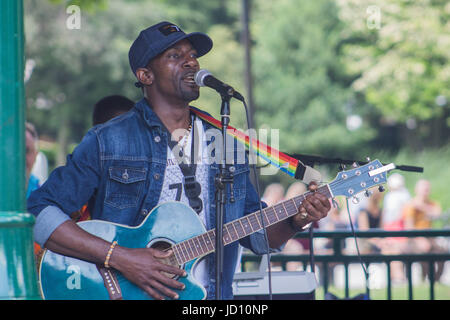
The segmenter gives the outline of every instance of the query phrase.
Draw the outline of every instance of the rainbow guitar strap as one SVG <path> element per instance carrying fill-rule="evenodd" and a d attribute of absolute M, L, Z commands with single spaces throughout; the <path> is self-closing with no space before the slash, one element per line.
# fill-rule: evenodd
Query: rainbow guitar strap
<path fill-rule="evenodd" d="M 251 148 L 253 152 L 262 159 L 285 173 L 297 179 L 302 179 L 307 168 L 301 161 L 283 153 L 276 149 L 263 143 L 256 139 L 251 139 L 251 145 L 250 142 L 250 137 L 243 132 L 238 130 L 231 126 L 228 126 L 227 134 L 245 145 L 250 150 Z M 197 115 L 201 119 L 213 126 L 219 129 L 222 129 L 222 125 L 220 121 L 205 113 L 195 108 L 191 107 L 191 111 Z"/>

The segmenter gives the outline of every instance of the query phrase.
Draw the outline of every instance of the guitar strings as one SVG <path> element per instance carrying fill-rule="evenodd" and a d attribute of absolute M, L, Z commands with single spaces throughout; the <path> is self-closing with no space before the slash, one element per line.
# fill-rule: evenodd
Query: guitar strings
<path fill-rule="evenodd" d="M 318 188 L 314 191 L 309 191 L 303 194 L 293 198 L 286 200 L 282 202 L 290 205 L 290 201 L 294 201 L 294 204 L 297 205 L 297 200 L 301 200 L 300 205 L 307 197 L 315 192 L 318 192 L 328 197 L 332 196 L 329 191 L 325 184 Z M 190 261 L 191 259 L 184 261 L 179 261 L 179 260 L 175 251 L 175 246 L 176 247 L 183 252 L 185 251 L 177 245 L 184 242 L 184 241 L 162 250 L 162 251 L 167 253 L 172 249 L 173 254 L 168 257 L 168 260 L 170 264 L 179 266 L 183 263 Z M 330 188 L 338 187 L 339 185 L 344 184 L 342 180 L 336 180 L 329 183 Z M 274 206 L 273 206 L 263 209 L 263 210 L 266 215 L 266 219 L 269 213 L 266 209 L 273 209 Z M 347 179 L 345 183 L 351 182 L 356 176 L 352 176 Z M 280 219 L 276 222 L 278 222 L 284 219 Z M 183 260 L 185 259 L 180 259 Z"/>

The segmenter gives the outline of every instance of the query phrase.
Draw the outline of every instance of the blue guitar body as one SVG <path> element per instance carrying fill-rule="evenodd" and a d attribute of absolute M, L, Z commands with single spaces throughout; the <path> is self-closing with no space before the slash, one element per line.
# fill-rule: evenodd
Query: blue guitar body
<path fill-rule="evenodd" d="M 161 241 L 171 244 L 175 244 L 206 232 L 205 228 L 197 215 L 190 207 L 178 202 L 168 202 L 154 208 L 140 226 L 132 227 L 96 220 L 80 222 L 79 226 L 90 233 L 111 242 L 116 240 L 121 247 L 138 248 L 150 247 L 154 243 Z M 83 300 L 96 300 L 109 299 L 109 295 L 102 278 L 95 264 L 57 254 L 47 249 L 41 261 L 40 273 L 40 282 L 41 292 L 44 299 Z M 206 298 L 206 291 L 195 279 L 192 274 L 192 270 L 198 258 L 184 264 L 183 268 L 189 276 L 176 279 L 186 285 L 186 290 L 173 290 L 179 294 L 180 299 L 191 300 L 200 300 Z M 124 299 L 138 300 L 153 299 L 137 286 L 130 282 L 117 271 L 115 271 Z"/>

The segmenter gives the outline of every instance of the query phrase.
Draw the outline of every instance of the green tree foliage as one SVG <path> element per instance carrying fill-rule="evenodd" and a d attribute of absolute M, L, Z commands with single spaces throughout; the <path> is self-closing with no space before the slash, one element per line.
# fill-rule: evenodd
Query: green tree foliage
<path fill-rule="evenodd" d="M 125 6 L 119 1 L 109 1 L 107 10 L 99 10 L 92 13 L 81 6 L 81 22 L 80 29 L 68 29 L 66 23 L 70 15 L 66 11 L 66 5 L 52 5 L 45 1 L 26 1 L 25 13 L 26 41 L 26 57 L 29 66 L 33 67 L 30 77 L 26 84 L 27 96 L 27 119 L 37 124 L 40 134 L 57 138 L 60 144 L 59 163 L 63 162 L 70 142 L 78 142 L 91 126 L 92 108 L 96 101 L 107 95 L 122 94 L 135 100 L 141 93 L 133 84 L 135 80 L 128 64 L 128 49 L 140 30 L 151 22 L 160 20 L 164 13 L 157 5 L 143 1 L 130 2 Z"/>
<path fill-rule="evenodd" d="M 376 2 L 368 0 L 339 0 L 341 20 L 349 25 L 346 37 L 360 40 L 345 43 L 342 50 L 345 58 L 345 63 L 351 71 L 360 75 L 352 85 L 354 91 L 361 94 L 367 102 L 382 114 L 384 123 L 416 130 L 403 130 L 402 138 L 407 138 L 407 144 L 418 149 L 430 144 L 440 146 L 448 142 L 450 119 L 449 107 L 450 85 L 450 2 L 441 0 L 427 1 L 401 1 L 381 0 Z"/>
<path fill-rule="evenodd" d="M 239 9 L 240 11 L 239 1 L 219 0 L 212 1 L 196 0 L 181 1 L 177 0 L 158 0 L 156 1 L 164 5 L 167 10 L 167 14 L 169 21 L 178 24 L 187 30 L 196 30 L 204 32 L 208 31 L 213 25 L 225 25 L 234 32 L 238 31 L 240 27 L 239 22 Z"/>
<path fill-rule="evenodd" d="M 257 108 L 256 117 L 258 124 L 265 124 L 272 128 L 280 129 L 281 145 L 284 150 L 295 153 L 337 154 L 342 155 L 351 153 L 354 149 L 372 137 L 372 131 L 367 128 L 349 131 L 346 126 L 347 117 L 352 115 L 352 91 L 348 88 L 346 70 L 342 63 L 343 58 L 337 49 L 344 26 L 340 21 L 333 1 L 325 0 L 316 1 L 282 0 L 258 2 L 258 9 L 252 22 L 253 35 L 256 43 L 253 50 L 255 61 L 254 71 L 256 79 L 255 95 Z"/>
<path fill-rule="evenodd" d="M 239 43 L 234 40 L 233 34 L 226 26 L 220 25 L 216 25 L 209 30 L 208 34 L 212 39 L 214 43 L 213 50 L 199 60 L 201 68 L 207 69 L 213 74 L 227 83 L 237 89 L 244 88 L 243 79 L 243 50 Z M 198 101 L 193 102 L 192 104 L 199 107 L 208 112 L 219 120 L 220 115 L 221 101 L 220 95 L 210 88 L 205 87 L 200 89 L 201 95 Z M 241 103 L 233 99 L 231 101 L 231 125 L 237 128 L 246 128 L 245 113 Z"/>

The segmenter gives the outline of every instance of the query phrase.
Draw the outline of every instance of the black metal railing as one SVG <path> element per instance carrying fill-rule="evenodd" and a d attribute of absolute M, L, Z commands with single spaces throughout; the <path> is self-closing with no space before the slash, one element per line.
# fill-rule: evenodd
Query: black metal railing
<path fill-rule="evenodd" d="M 367 270 L 372 263 L 385 263 L 387 267 L 387 299 L 392 300 L 391 262 L 398 261 L 402 262 L 405 267 L 408 286 L 408 299 L 413 300 L 412 264 L 416 262 L 424 262 L 428 264 L 429 293 L 429 300 L 435 300 L 435 263 L 440 262 L 450 261 L 450 252 L 436 253 L 413 254 L 405 253 L 392 255 L 376 254 L 346 254 L 344 248 L 345 239 L 354 237 L 353 232 L 348 230 L 326 231 L 314 230 L 314 239 L 319 238 L 327 238 L 332 240 L 332 254 L 324 254 L 318 253 L 313 255 L 314 262 L 320 269 L 321 276 L 320 283 L 324 290 L 327 294 L 330 283 L 329 274 L 330 265 L 342 264 L 344 266 L 345 282 L 345 297 L 349 299 L 349 293 L 350 289 L 349 282 L 350 277 L 349 270 L 350 264 L 363 262 Z M 373 229 L 366 231 L 355 231 L 356 238 L 378 238 L 403 237 L 407 238 L 422 237 L 432 238 L 439 237 L 450 238 L 450 229 L 439 229 L 391 231 L 387 231 L 379 229 Z M 300 254 L 296 255 L 288 254 L 271 254 L 271 262 L 280 262 L 283 270 L 286 270 L 286 264 L 289 262 L 301 262 L 305 271 L 311 260 L 309 254 Z M 247 262 L 259 262 L 261 258 L 248 252 L 244 252 L 241 262 L 241 267 L 242 271 L 247 271 Z M 295 238 L 309 238 L 308 232 L 296 234 Z M 312 242 L 314 253 L 314 241 Z"/>

